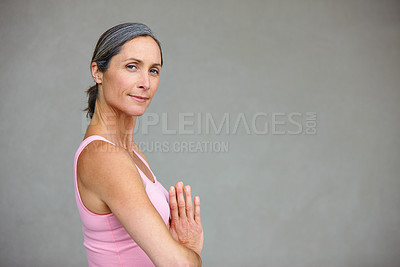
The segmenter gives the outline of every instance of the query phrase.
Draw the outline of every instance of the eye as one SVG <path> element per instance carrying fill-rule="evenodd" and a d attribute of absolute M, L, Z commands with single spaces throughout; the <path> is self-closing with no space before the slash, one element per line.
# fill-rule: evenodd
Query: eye
<path fill-rule="evenodd" d="M 160 73 L 158 69 L 151 69 L 150 71 L 152 74 L 159 75 L 159 73 Z"/>
<path fill-rule="evenodd" d="M 128 69 L 132 70 L 137 69 L 137 66 L 133 64 L 130 64 L 126 66 Z"/>

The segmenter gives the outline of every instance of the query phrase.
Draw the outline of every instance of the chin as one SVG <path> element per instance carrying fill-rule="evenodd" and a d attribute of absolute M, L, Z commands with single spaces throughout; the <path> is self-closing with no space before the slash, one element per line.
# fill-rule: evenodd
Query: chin
<path fill-rule="evenodd" d="M 127 113 L 127 115 L 132 116 L 142 116 L 145 112 L 147 108 L 141 107 L 136 108 L 132 109 L 125 113 Z"/>

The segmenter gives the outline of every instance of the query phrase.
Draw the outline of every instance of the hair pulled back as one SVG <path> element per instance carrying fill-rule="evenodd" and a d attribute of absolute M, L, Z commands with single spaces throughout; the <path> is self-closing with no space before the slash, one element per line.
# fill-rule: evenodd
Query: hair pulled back
<path fill-rule="evenodd" d="M 152 32 L 149 27 L 144 24 L 140 23 L 124 23 L 115 26 L 109 29 L 101 35 L 98 41 L 93 54 L 91 62 L 96 62 L 99 70 L 104 73 L 108 69 L 111 58 L 116 55 L 120 52 L 122 46 L 128 41 L 140 36 L 149 36 L 153 38 L 159 46 L 161 55 L 161 65 L 163 64 L 163 60 L 161 47 L 160 43 L 156 38 Z M 98 95 L 98 85 L 96 82 L 96 85 L 92 86 L 86 92 L 88 96 L 88 107 L 83 111 L 87 111 L 86 116 L 92 118 L 95 110 L 95 105 Z"/>

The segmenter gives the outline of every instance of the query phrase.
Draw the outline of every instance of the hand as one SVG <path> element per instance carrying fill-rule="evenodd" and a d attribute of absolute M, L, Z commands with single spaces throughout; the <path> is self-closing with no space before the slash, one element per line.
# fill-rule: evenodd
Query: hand
<path fill-rule="evenodd" d="M 171 214 L 170 227 L 170 232 L 173 238 L 180 243 L 200 255 L 203 247 L 204 236 L 203 235 L 203 231 L 200 214 L 200 199 L 197 195 L 194 199 L 194 215 L 193 210 L 191 193 L 191 189 L 189 185 L 183 186 L 183 182 L 177 182 L 176 187 L 171 186 L 169 190 L 169 202 Z M 185 196 L 184 198 L 183 188 L 185 191 Z"/>

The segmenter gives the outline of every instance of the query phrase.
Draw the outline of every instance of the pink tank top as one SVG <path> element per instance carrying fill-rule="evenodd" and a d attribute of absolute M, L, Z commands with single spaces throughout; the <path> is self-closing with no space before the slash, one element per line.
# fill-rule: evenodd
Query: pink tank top
<path fill-rule="evenodd" d="M 95 135 L 88 137 L 82 141 L 75 155 L 74 163 L 75 177 L 75 196 L 82 223 L 82 228 L 84 239 L 83 244 L 86 250 L 89 267 L 100 266 L 141 266 L 145 267 L 154 265 L 150 259 L 140 247 L 139 247 L 112 213 L 103 215 L 99 215 L 92 212 L 85 207 L 82 201 L 78 190 L 77 181 L 77 160 L 82 150 L 91 142 L 95 140 L 102 140 L 114 144 L 101 136 Z M 155 183 L 151 182 L 139 168 L 137 168 L 145 186 L 145 190 L 150 200 L 167 226 L 170 215 L 168 191 L 159 183 L 151 170 L 150 170 L 154 177 Z M 134 151 L 143 162 L 150 169 L 149 165 L 139 154 Z"/>

